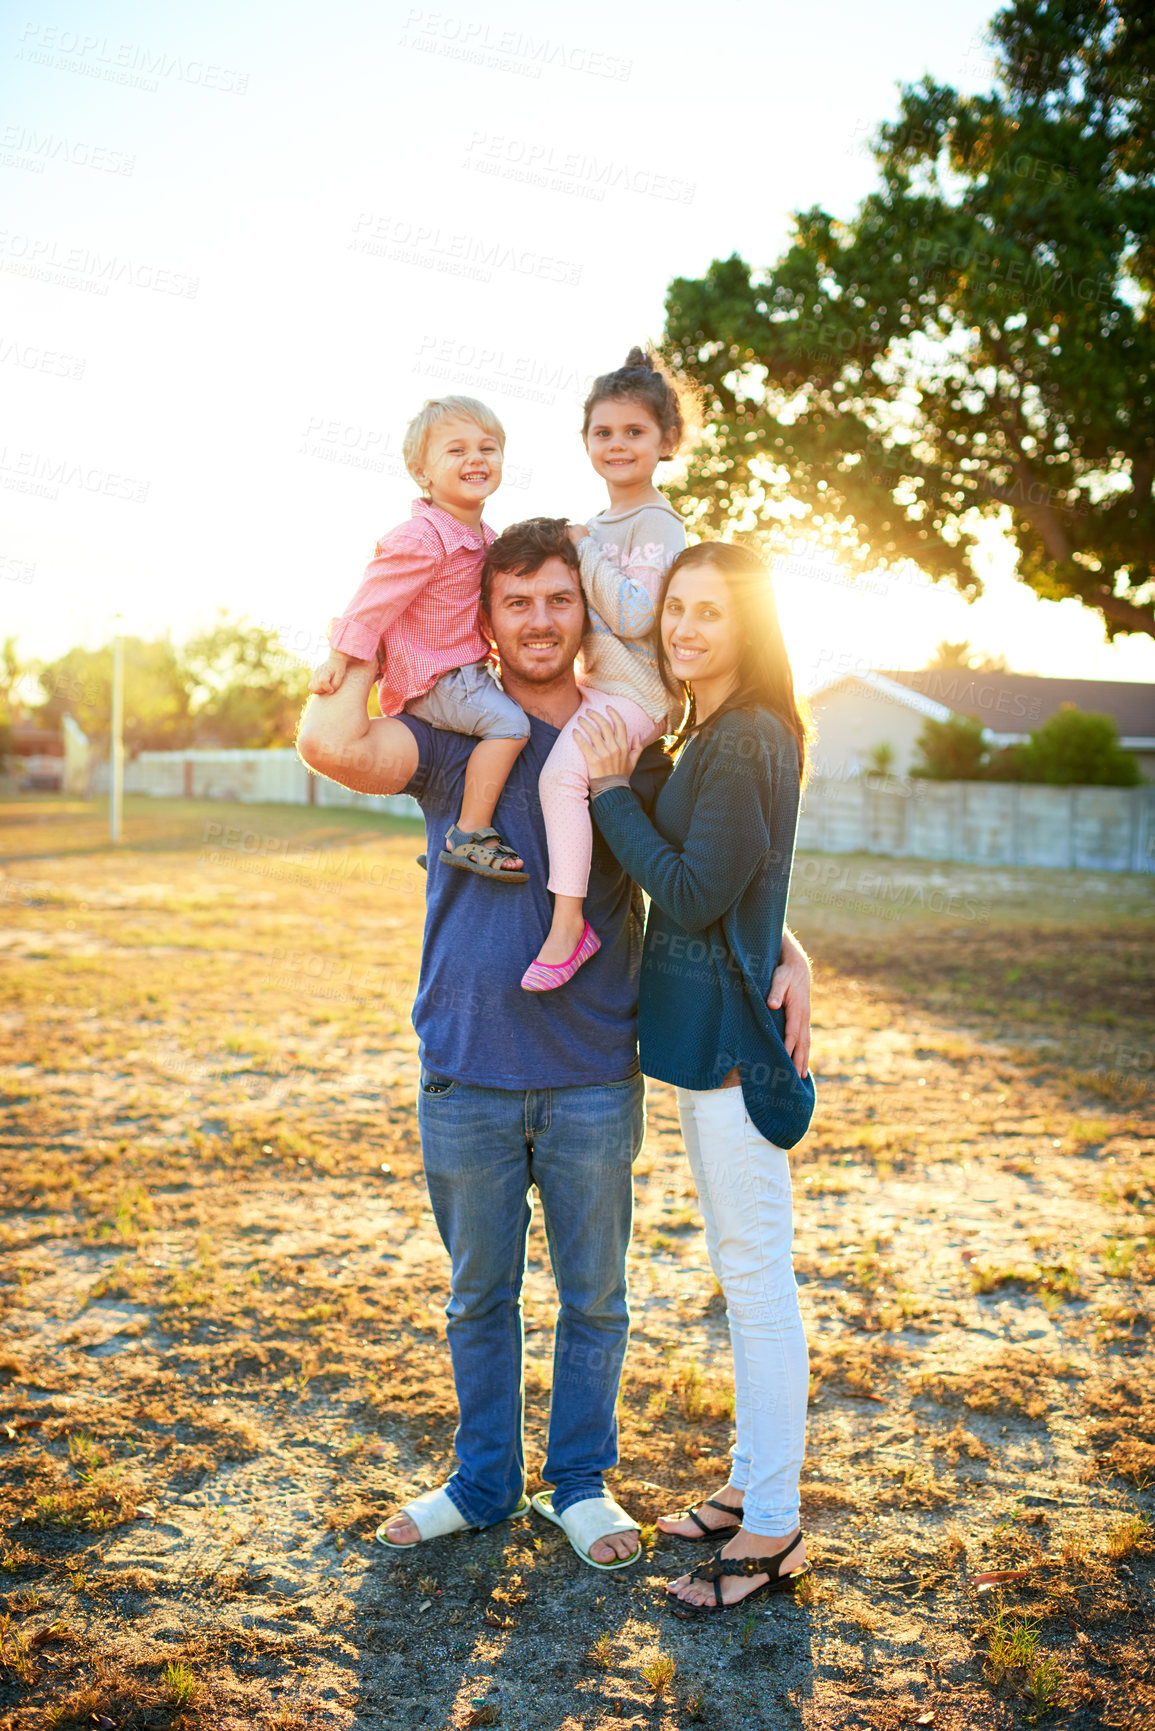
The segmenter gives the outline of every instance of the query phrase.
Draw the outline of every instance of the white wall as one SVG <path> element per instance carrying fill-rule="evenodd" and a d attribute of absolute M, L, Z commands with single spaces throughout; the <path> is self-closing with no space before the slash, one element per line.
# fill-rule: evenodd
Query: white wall
<path fill-rule="evenodd" d="M 799 848 L 828 853 L 864 852 L 982 864 L 1001 864 L 1109 871 L 1155 872 L 1155 788 L 1059 788 L 1032 784 L 950 783 L 838 774 L 813 776 L 807 787 L 799 829 Z M 389 797 L 353 793 L 308 772 L 291 748 L 263 751 L 142 752 L 125 770 L 125 792 L 163 797 L 354 807 L 419 818 L 421 808 L 407 795 Z M 107 792 L 107 765 L 101 765 L 89 793 Z"/>
<path fill-rule="evenodd" d="M 187 797 L 204 800 L 235 800 L 241 803 L 274 803 L 346 807 L 374 810 L 393 815 L 420 817 L 420 808 L 410 796 L 380 796 L 355 793 L 307 771 L 294 749 L 144 751 L 125 766 L 125 792 L 161 798 Z M 95 772 L 89 787 L 90 796 L 108 791 L 108 765 L 102 763 Z"/>

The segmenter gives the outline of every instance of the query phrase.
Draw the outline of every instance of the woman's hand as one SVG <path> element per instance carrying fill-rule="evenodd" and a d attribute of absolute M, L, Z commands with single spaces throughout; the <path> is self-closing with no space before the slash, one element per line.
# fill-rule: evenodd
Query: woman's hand
<path fill-rule="evenodd" d="M 800 1076 L 805 1079 L 808 1073 L 811 1038 L 811 971 L 809 957 L 787 929 L 783 935 L 781 959 L 772 976 L 768 1004 L 771 1009 L 783 1008 L 785 1012 L 784 1041 L 787 1053 Z"/>
<path fill-rule="evenodd" d="M 569 523 L 566 530 L 567 536 L 575 547 L 588 537 L 590 530 L 584 525 Z"/>
<path fill-rule="evenodd" d="M 618 775 L 629 777 L 641 754 L 642 746 L 631 746 L 626 726 L 618 712 L 611 707 L 605 717 L 592 710 L 583 715 L 573 734 L 585 758 L 591 778 Z"/>

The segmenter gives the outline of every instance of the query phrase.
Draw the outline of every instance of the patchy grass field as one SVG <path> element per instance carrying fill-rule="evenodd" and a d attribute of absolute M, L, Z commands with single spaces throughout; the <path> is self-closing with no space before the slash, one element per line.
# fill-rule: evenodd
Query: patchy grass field
<path fill-rule="evenodd" d="M 664 1614 L 660 1587 L 695 1551 L 654 1534 L 653 1518 L 720 1483 L 731 1426 L 727 1339 L 667 1088 L 652 1086 L 631 1275 L 635 1328 L 623 1393 L 619 1495 L 647 1526 L 644 1563 L 619 1577 L 585 1570 L 556 1531 L 532 1520 L 395 1556 L 369 1542 L 383 1511 L 448 1469 L 454 1413 L 443 1324 L 446 1266 L 426 1202 L 414 1125 L 415 1040 L 408 1022 L 424 902 L 415 826 L 350 812 L 129 801 L 125 845 L 110 850 L 100 808 L 46 798 L 4 807 L 0 1355 L 0 1727 L 236 1728 L 516 1727 L 544 1731 L 613 1726 L 1006 1727 L 1033 1724 L 1138 1727 L 1155 1723 L 1155 1355 L 1151 1343 L 1155 1226 L 1151 880 L 809 856 L 801 860 L 791 918 L 817 959 L 818 1119 L 795 1158 L 798 1262 L 814 1372 L 803 1514 L 815 1571 L 799 1600 L 692 1626 Z M 542 1459 L 554 1299 L 538 1222 L 526 1292 L 530 1461 Z"/>

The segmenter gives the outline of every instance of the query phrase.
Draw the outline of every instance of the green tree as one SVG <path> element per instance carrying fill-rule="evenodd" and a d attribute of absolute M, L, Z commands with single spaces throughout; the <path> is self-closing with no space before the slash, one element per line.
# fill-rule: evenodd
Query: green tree
<path fill-rule="evenodd" d="M 911 766 L 911 777 L 945 781 L 970 781 L 982 779 L 987 756 L 984 731 L 980 723 L 965 717 L 953 716 L 942 722 L 928 719 L 915 744 L 921 755 Z"/>
<path fill-rule="evenodd" d="M 1135 786 L 1142 780 L 1135 757 L 1120 746 L 1116 722 L 1109 715 L 1080 711 L 1072 704 L 1065 704 L 1038 729 L 1033 731 L 1028 744 L 1020 749 L 1020 779 L 1057 785 Z"/>
<path fill-rule="evenodd" d="M 167 638 L 152 641 L 133 636 L 124 637 L 125 698 L 124 735 L 126 750 L 132 754 L 144 749 L 171 749 L 187 744 L 192 737 L 188 685 L 177 651 Z M 98 748 L 106 747 L 110 732 L 113 655 L 111 643 L 95 651 L 76 647 L 52 662 L 38 664 L 37 676 L 45 700 L 36 717 L 44 725 L 58 724 L 63 713 L 69 713 Z"/>
<path fill-rule="evenodd" d="M 0 772 L 4 769 L 7 757 L 12 748 L 12 724 L 17 706 L 16 689 L 24 674 L 25 670 L 18 654 L 15 637 L 9 635 L 0 646 Z"/>
<path fill-rule="evenodd" d="M 881 127 L 873 147 L 881 183 L 847 223 L 818 207 L 795 215 L 793 242 L 773 269 L 755 270 L 737 256 L 712 263 L 703 279 L 675 279 L 668 292 L 664 357 L 700 386 L 706 409 L 706 434 L 691 459 L 679 502 L 700 533 L 774 535 L 803 517 L 818 537 L 866 565 L 908 560 L 972 598 L 982 589 L 971 559 L 980 518 L 1007 522 L 1017 547 L 1019 577 L 1046 598 L 1076 597 L 1101 615 L 1108 633 L 1155 633 L 1155 318 L 1155 18 L 1148 0 L 1016 0 L 992 21 L 998 86 L 973 97 L 928 79 L 902 90 L 898 119 Z"/>
<path fill-rule="evenodd" d="M 153 641 L 125 637 L 125 746 L 131 754 L 146 749 L 176 749 L 192 745 L 255 748 L 291 744 L 307 688 L 309 669 L 281 648 L 274 632 L 221 613 L 212 629 L 177 647 L 166 637 Z M 49 726 L 56 723 L 69 712 L 98 747 L 105 747 L 110 733 L 113 650 L 108 644 L 99 650 L 76 648 L 35 670 L 45 699 L 36 719 Z"/>
<path fill-rule="evenodd" d="M 17 649 L 17 639 L 13 636 L 7 636 L 0 645 L 0 720 L 11 721 L 18 706 L 16 692 L 27 671 Z"/>
<path fill-rule="evenodd" d="M 291 745 L 307 689 L 310 670 L 281 647 L 275 630 L 231 618 L 222 610 L 214 627 L 183 645 L 180 664 L 188 687 L 197 744 L 242 748 Z"/>

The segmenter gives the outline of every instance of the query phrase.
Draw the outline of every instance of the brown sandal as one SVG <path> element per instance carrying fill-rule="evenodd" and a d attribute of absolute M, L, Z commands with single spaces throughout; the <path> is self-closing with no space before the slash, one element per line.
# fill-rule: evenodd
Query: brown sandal
<path fill-rule="evenodd" d="M 529 875 L 522 869 L 505 869 L 501 861 L 520 857 L 515 850 L 506 845 L 496 830 L 489 828 L 474 832 L 466 832 L 453 825 L 446 834 L 446 847 L 439 853 L 439 862 L 465 870 L 486 878 L 511 884 L 525 884 Z"/>
<path fill-rule="evenodd" d="M 800 1579 L 810 1572 L 808 1564 L 791 1575 L 780 1573 L 783 1561 L 801 1542 L 803 1535 L 800 1530 L 783 1550 L 770 1557 L 724 1558 L 720 1550 L 712 1557 L 689 1572 L 689 1579 L 713 1582 L 715 1604 L 694 1605 L 681 1600 L 667 1590 L 669 1607 L 673 1615 L 685 1619 L 737 1609 L 764 1595 L 784 1591 L 793 1591 Z M 740 1598 L 728 1604 L 723 1599 L 721 1581 L 725 1576 L 752 1576 L 767 1573 L 769 1579 Z"/>

